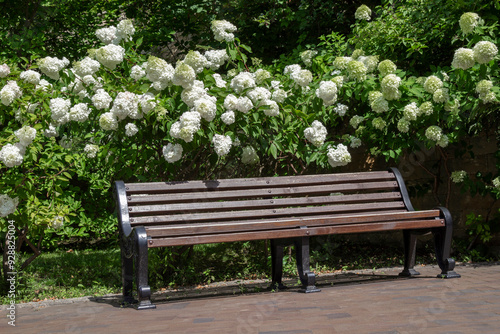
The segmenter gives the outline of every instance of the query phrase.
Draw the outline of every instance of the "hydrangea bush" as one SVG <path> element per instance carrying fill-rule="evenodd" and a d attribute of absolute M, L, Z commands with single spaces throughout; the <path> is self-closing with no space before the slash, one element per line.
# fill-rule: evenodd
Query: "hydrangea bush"
<path fill-rule="evenodd" d="M 476 109 L 497 105 L 499 91 L 495 81 L 498 73 L 496 41 L 486 37 L 477 41 L 467 39 L 473 31 L 464 30 L 464 48 L 458 48 L 450 67 L 422 77 L 407 76 L 405 71 L 397 67 L 397 59 L 382 59 L 377 55 L 365 55 L 361 48 L 347 54 L 337 54 L 334 49 L 305 51 L 298 63 L 263 67 L 251 66 L 247 54 L 252 51 L 237 39 L 237 27 L 225 20 L 213 21 L 211 27 L 215 40 L 220 42 L 220 49 L 192 50 L 173 65 L 160 58 L 134 52 L 142 42 L 133 38 L 135 31 L 132 20 L 122 20 L 116 27 L 103 27 L 95 33 L 103 46 L 89 50 L 85 58 L 71 62 L 65 58 L 46 57 L 21 68 L 14 64 L 0 65 L 2 111 L 0 121 L 4 126 L 0 132 L 1 208 L 3 227 L 7 219 L 14 219 L 38 236 L 47 231 L 67 236 L 85 236 L 89 219 L 83 209 L 83 198 L 96 202 L 107 200 L 113 179 L 138 180 L 163 180 L 213 177 L 216 165 L 223 173 L 246 165 L 249 171 L 256 171 L 255 164 L 269 165 L 291 173 L 302 173 L 309 164 L 328 169 L 347 165 L 351 160 L 350 148 L 364 147 L 368 152 L 396 159 L 406 150 L 414 150 L 420 143 L 443 150 L 466 135 L 468 116 Z M 371 10 L 363 5 L 354 15 L 364 24 L 370 24 Z M 113 231 L 115 222 L 111 219 L 102 232 Z M 459 27 L 475 25 L 464 19 Z M 461 178 L 454 175 L 453 182 Z"/>

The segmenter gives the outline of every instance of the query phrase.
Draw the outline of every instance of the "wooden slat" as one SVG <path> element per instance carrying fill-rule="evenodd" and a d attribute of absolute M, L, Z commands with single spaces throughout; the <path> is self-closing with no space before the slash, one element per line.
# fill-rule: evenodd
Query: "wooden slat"
<path fill-rule="evenodd" d="M 311 175 L 258 178 L 245 178 L 197 181 L 156 182 L 134 183 L 126 183 L 127 194 L 148 193 L 191 192 L 217 190 L 228 190 L 247 189 L 267 187 L 274 188 L 272 187 L 311 185 L 318 185 L 328 183 L 348 183 L 368 181 L 374 181 L 395 180 L 394 175 L 388 171 L 377 171 L 373 172 Z"/>
<path fill-rule="evenodd" d="M 386 181 L 384 182 L 376 182 L 358 183 L 331 185 L 310 186 L 298 187 L 270 188 L 239 190 L 218 191 L 210 192 L 200 192 L 172 194 L 165 198 L 163 202 L 176 203 L 180 203 L 200 201 L 207 201 L 243 199 L 256 198 L 268 198 L 284 196 L 306 196 L 321 195 L 339 192 L 374 191 L 385 190 L 398 190 L 398 183 L 394 181 Z M 132 205 L 132 212 L 134 208 Z"/>
<path fill-rule="evenodd" d="M 397 221 L 423 219 L 437 220 L 434 218 L 439 217 L 439 210 L 425 210 L 427 211 L 399 212 L 394 212 L 355 214 L 348 215 L 324 216 L 309 218 L 279 218 L 271 220 L 240 220 L 228 222 L 212 223 L 184 224 L 180 224 L 167 227 L 151 227 L 147 228 L 147 234 L 152 237 L 194 235 L 203 234 L 211 234 L 244 231 L 256 231 L 278 229 L 286 229 L 302 227 L 311 227 L 341 225 L 351 225 L 392 221 Z"/>
<path fill-rule="evenodd" d="M 256 240 L 308 236 L 313 236 L 333 234 L 372 232 L 391 230 L 416 229 L 423 229 L 444 226 L 444 220 L 440 219 L 438 220 L 430 220 L 424 221 L 420 220 L 408 221 L 402 221 L 380 222 L 376 224 L 363 224 L 339 226 L 331 226 L 282 230 L 233 233 L 229 234 L 209 235 L 192 236 L 171 238 L 152 239 L 148 240 L 148 247 L 154 247 L 175 246 L 225 242 Z"/>
<path fill-rule="evenodd" d="M 394 200 L 401 200 L 401 193 L 395 191 L 387 192 L 360 194 L 306 197 L 283 198 L 279 199 L 226 201 L 186 203 L 174 203 L 164 207 L 164 213 L 185 211 L 214 211 L 246 208 L 250 209 L 255 208 L 264 208 L 286 206 L 319 205 L 337 203 L 352 203 L 373 201 L 374 202 L 380 202 Z M 143 204 L 153 205 L 154 204 L 162 204 L 169 201 L 169 195 L 148 195 L 146 196 L 132 196 L 128 202 L 129 207 Z"/>
<path fill-rule="evenodd" d="M 133 225 L 164 224 L 193 222 L 210 221 L 220 221 L 248 219 L 250 218 L 257 219 L 276 217 L 293 216 L 309 216 L 321 214 L 329 214 L 331 215 L 350 212 L 354 213 L 367 211 L 397 209 L 405 209 L 404 202 L 385 202 L 383 203 L 342 204 L 338 205 L 330 205 L 310 207 L 282 208 L 255 210 L 226 211 L 220 212 L 193 213 L 172 215 L 152 216 L 142 216 L 130 219 Z M 140 207 L 146 210 L 150 207 Z M 141 211 L 142 215 L 147 211 Z"/>

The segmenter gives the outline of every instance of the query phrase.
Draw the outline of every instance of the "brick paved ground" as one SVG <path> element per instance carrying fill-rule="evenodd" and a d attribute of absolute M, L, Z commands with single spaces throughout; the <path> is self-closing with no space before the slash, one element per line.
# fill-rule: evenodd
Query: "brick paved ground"
<path fill-rule="evenodd" d="M 1 311 L 0 333 L 230 333 L 291 334 L 314 333 L 361 333 L 380 334 L 413 333 L 500 333 L 500 264 L 459 266 L 455 269 L 463 276 L 459 279 L 443 280 L 434 278 L 439 271 L 435 266 L 418 267 L 421 277 L 409 279 L 397 277 L 397 268 L 369 273 L 329 276 L 321 276 L 318 280 L 321 293 L 302 294 L 293 289 L 277 293 L 267 291 L 240 293 L 241 290 L 257 291 L 263 285 L 247 284 L 242 286 L 222 287 L 185 291 L 166 295 L 155 295 L 157 309 L 141 311 L 118 307 L 119 299 L 115 296 L 63 304 L 41 304 L 18 307 L 16 311 L 16 327 L 8 326 L 5 307 Z"/>

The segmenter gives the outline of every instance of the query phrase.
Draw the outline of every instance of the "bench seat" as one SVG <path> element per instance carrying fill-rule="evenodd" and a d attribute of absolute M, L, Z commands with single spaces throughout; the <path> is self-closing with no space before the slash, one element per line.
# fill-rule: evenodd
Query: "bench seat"
<path fill-rule="evenodd" d="M 401 275 L 410 276 L 418 274 L 413 268 L 415 261 L 416 235 L 433 231 L 436 242 L 436 256 L 442 272 L 439 277 L 460 277 L 454 271 L 454 261 L 449 257 L 451 241 L 452 223 L 451 216 L 447 209 L 440 207 L 431 210 L 415 211 L 412 206 L 403 180 L 398 170 L 393 168 L 388 171 L 334 174 L 191 181 L 134 183 L 115 182 L 115 195 L 117 203 L 122 254 L 122 268 L 125 302 L 132 302 L 133 278 L 133 266 L 135 262 L 135 277 L 140 309 L 155 307 L 150 300 L 151 292 L 148 284 L 147 249 L 154 247 L 180 246 L 211 243 L 270 239 L 272 259 L 272 286 L 281 289 L 283 247 L 291 242 L 295 245 L 298 269 L 304 292 L 318 291 L 314 284 L 315 278 L 309 267 L 309 237 L 322 235 L 402 230 L 405 247 L 405 267 Z"/>

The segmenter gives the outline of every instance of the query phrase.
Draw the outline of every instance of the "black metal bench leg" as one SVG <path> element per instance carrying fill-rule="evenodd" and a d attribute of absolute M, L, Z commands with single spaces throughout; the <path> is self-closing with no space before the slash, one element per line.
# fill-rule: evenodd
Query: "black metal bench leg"
<path fill-rule="evenodd" d="M 126 247 L 128 240 L 121 239 L 122 246 L 121 247 L 122 276 L 123 292 L 123 305 L 132 304 L 137 301 L 135 301 L 132 295 L 133 287 L 133 250 Z"/>
<path fill-rule="evenodd" d="M 296 259 L 297 267 L 300 278 L 302 285 L 300 291 L 307 293 L 317 292 L 322 291 L 315 286 L 315 274 L 310 271 L 309 245 L 309 237 L 300 237 L 295 241 Z"/>
<path fill-rule="evenodd" d="M 433 233 L 435 241 L 435 248 L 437 261 L 440 268 L 442 272 L 436 277 L 441 278 L 457 278 L 461 276 L 454 271 L 455 263 L 454 259 L 450 258 L 452 237 L 453 224 L 451 214 L 446 208 L 440 207 L 437 209 L 439 209 L 445 221 L 445 227 L 433 229 Z"/>
<path fill-rule="evenodd" d="M 135 253 L 136 281 L 137 285 L 138 301 L 137 309 L 147 309 L 156 308 L 156 306 L 151 303 L 151 290 L 148 284 L 148 256 L 147 235 L 144 227 L 140 226 L 134 229 L 136 250 Z"/>
<path fill-rule="evenodd" d="M 415 233 L 411 230 L 403 230 L 404 248 L 405 258 L 404 267 L 403 271 L 399 275 L 401 276 L 410 277 L 421 274 L 414 269 L 415 262 L 416 258 L 416 253 L 417 237 Z"/>
<path fill-rule="evenodd" d="M 287 288 L 282 282 L 283 266 L 284 248 L 284 244 L 279 241 L 275 239 L 271 239 L 271 247 L 272 275 L 272 282 L 270 288 L 273 290 L 282 290 Z"/>

